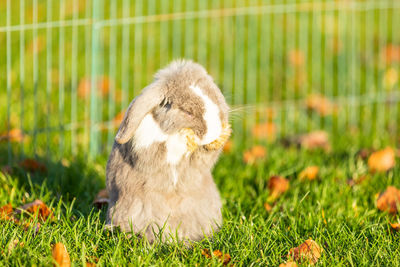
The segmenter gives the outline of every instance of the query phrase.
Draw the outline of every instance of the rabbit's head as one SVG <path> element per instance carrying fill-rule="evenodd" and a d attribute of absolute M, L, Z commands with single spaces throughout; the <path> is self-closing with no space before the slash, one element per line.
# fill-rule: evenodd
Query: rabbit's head
<path fill-rule="evenodd" d="M 209 144 L 217 139 L 221 134 L 223 130 L 223 125 L 228 124 L 228 116 L 229 108 L 222 93 L 202 66 L 191 61 L 179 60 L 172 63 L 157 73 L 153 82 L 142 91 L 131 103 L 125 115 L 115 139 L 118 143 L 122 144 L 128 141 L 134 136 L 142 132 L 141 135 L 146 135 L 145 140 L 150 144 L 157 141 L 161 142 L 166 140 L 167 136 L 173 135 L 183 129 L 188 128 L 192 129 L 195 134 L 198 145 L 204 145 Z"/>

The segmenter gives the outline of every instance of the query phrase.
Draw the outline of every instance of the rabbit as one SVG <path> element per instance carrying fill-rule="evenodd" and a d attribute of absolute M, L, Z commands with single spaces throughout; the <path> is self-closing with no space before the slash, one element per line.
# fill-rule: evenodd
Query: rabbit
<path fill-rule="evenodd" d="M 222 93 L 211 77 L 200 64 L 187 60 L 177 60 L 157 72 L 152 83 L 143 89 L 141 93 L 130 103 L 119 128 L 106 166 L 106 184 L 110 199 L 106 221 L 106 225 L 111 229 L 116 226 L 123 230 L 146 238 L 149 243 L 156 241 L 166 242 L 176 237 L 180 240 L 197 241 L 213 235 L 222 226 L 221 203 L 219 192 L 213 180 L 211 171 L 219 156 L 223 146 L 232 132 L 228 121 L 229 107 Z"/>

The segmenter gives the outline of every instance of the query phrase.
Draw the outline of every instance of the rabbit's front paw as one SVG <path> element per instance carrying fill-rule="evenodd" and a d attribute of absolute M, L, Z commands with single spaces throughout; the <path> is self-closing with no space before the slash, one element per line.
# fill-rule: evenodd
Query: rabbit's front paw
<path fill-rule="evenodd" d="M 205 145 L 204 147 L 208 150 L 217 150 L 223 146 L 228 140 L 232 132 L 230 124 L 223 124 L 223 126 L 221 134 L 217 139 L 210 143 Z"/>
<path fill-rule="evenodd" d="M 184 136 L 185 136 L 186 140 L 186 142 L 187 148 L 190 153 L 192 153 L 198 148 L 198 144 L 196 142 L 196 138 L 195 134 L 193 130 L 189 128 L 185 128 L 181 131 Z"/>

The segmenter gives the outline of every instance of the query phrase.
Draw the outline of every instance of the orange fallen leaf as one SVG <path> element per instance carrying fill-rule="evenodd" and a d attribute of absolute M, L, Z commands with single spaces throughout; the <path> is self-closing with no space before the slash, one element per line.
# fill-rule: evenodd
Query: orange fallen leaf
<path fill-rule="evenodd" d="M 389 44 L 383 48 L 381 52 L 381 59 L 389 64 L 400 62 L 400 47 L 399 45 Z"/>
<path fill-rule="evenodd" d="M 313 180 L 316 179 L 319 172 L 319 167 L 317 166 L 308 166 L 310 167 L 306 167 L 303 171 L 300 172 L 299 177 L 300 180 L 305 180 L 305 179 L 309 180 Z"/>
<path fill-rule="evenodd" d="M 377 151 L 371 154 L 368 160 L 368 164 L 369 168 L 372 173 L 377 172 L 383 172 L 387 171 L 391 169 L 395 166 L 395 152 L 392 148 L 388 147 L 384 149 Z"/>
<path fill-rule="evenodd" d="M 380 194 L 377 200 L 377 208 L 382 211 L 386 211 L 392 214 L 394 214 L 398 212 L 400 208 L 400 190 L 393 186 L 389 186 L 384 192 Z"/>
<path fill-rule="evenodd" d="M 251 149 L 244 152 L 243 157 L 244 162 L 248 164 L 252 164 L 256 162 L 259 159 L 261 159 L 265 157 L 266 153 L 265 148 L 261 146 L 255 146 L 251 148 Z"/>
<path fill-rule="evenodd" d="M 259 139 L 266 139 L 270 141 L 274 139 L 275 139 L 276 131 L 276 126 L 274 123 L 270 122 L 265 122 L 267 123 L 258 124 L 253 127 L 252 132 L 253 136 Z"/>
<path fill-rule="evenodd" d="M 230 153 L 232 150 L 233 144 L 231 140 L 228 140 L 225 144 L 223 148 L 223 152 L 226 153 Z"/>
<path fill-rule="evenodd" d="M 270 212 L 272 210 L 272 206 L 268 203 L 266 203 L 268 202 L 264 203 L 264 207 L 267 212 Z"/>
<path fill-rule="evenodd" d="M 100 96 L 104 96 L 108 95 L 110 88 L 111 81 L 109 77 L 102 75 L 104 76 L 100 76 L 95 79 L 97 95 Z M 90 96 L 91 87 L 91 83 L 92 81 L 90 77 L 83 77 L 80 81 L 78 87 L 78 96 L 81 98 L 85 98 Z"/>
<path fill-rule="evenodd" d="M 303 66 L 305 59 L 304 53 L 302 50 L 296 49 L 292 49 L 294 50 L 289 51 L 289 61 L 292 66 L 297 67 Z"/>
<path fill-rule="evenodd" d="M 271 200 L 274 200 L 289 189 L 289 181 L 283 177 L 279 176 L 271 176 L 268 182 L 268 188 L 270 191 L 270 196 Z"/>
<path fill-rule="evenodd" d="M 0 219 L 5 220 L 7 220 L 11 217 L 9 217 L 13 212 L 13 208 L 11 204 L 9 203 L 1 207 L 0 208 Z"/>
<path fill-rule="evenodd" d="M 278 266 L 281 267 L 296 267 L 298 266 L 296 262 L 292 261 L 289 261 L 285 263 L 282 263 Z"/>
<path fill-rule="evenodd" d="M 390 223 L 391 228 L 396 231 L 400 231 L 400 223 L 392 223 L 394 224 Z"/>
<path fill-rule="evenodd" d="M 37 199 L 37 200 L 34 201 L 30 203 L 24 205 L 18 208 L 17 213 L 21 213 L 21 211 L 23 211 L 29 213 L 33 215 L 38 214 L 38 218 L 44 221 L 48 219 L 50 216 L 51 220 L 54 216 L 53 213 L 47 206 L 43 201 Z"/>
<path fill-rule="evenodd" d="M 45 165 L 41 163 L 34 159 L 27 158 L 20 162 L 19 161 L 19 166 L 25 170 L 29 172 L 42 172 L 42 173 L 47 171 L 47 169 Z"/>
<path fill-rule="evenodd" d="M 337 112 L 337 106 L 333 105 L 331 101 L 327 98 L 324 96 L 316 94 L 311 94 L 313 95 L 308 96 L 306 100 L 306 106 L 308 110 L 317 112 L 319 115 L 323 116 L 327 116 Z"/>
<path fill-rule="evenodd" d="M 86 267 L 94 267 L 97 265 L 94 263 L 90 262 L 86 262 Z"/>
<path fill-rule="evenodd" d="M 105 189 L 101 189 L 96 196 L 94 201 L 93 202 L 94 205 L 99 209 L 101 209 L 103 206 L 108 205 L 109 201 L 109 195 L 107 190 Z"/>
<path fill-rule="evenodd" d="M 56 266 L 63 267 L 68 267 L 71 265 L 70 258 L 70 257 L 66 248 L 64 244 L 60 242 L 54 245 L 52 251 L 52 256 L 54 260 L 58 265 L 54 265 Z"/>
<path fill-rule="evenodd" d="M 314 131 L 300 136 L 300 146 L 306 149 L 311 149 L 309 150 L 320 148 L 326 150 L 324 151 L 329 151 L 331 148 L 329 141 L 328 134 L 327 132 L 320 130 L 318 131 Z"/>
<path fill-rule="evenodd" d="M 213 251 L 213 256 L 217 258 L 223 262 L 223 265 L 227 265 L 231 260 L 231 256 L 228 254 L 223 254 L 220 250 L 217 250 Z M 212 256 L 209 249 L 202 249 L 201 252 L 202 255 L 211 260 Z"/>
<path fill-rule="evenodd" d="M 24 138 L 24 136 L 21 130 L 17 128 L 13 128 L 15 129 L 12 129 L 8 132 L 6 132 L 2 134 L 0 134 L 0 141 L 20 142 L 22 142 Z"/>
<path fill-rule="evenodd" d="M 309 239 L 304 242 L 304 243 L 297 247 L 290 249 L 288 257 L 294 260 L 294 261 L 302 263 L 303 262 L 307 262 L 312 265 L 316 263 L 321 256 L 323 249 L 314 241 L 310 239 Z"/>

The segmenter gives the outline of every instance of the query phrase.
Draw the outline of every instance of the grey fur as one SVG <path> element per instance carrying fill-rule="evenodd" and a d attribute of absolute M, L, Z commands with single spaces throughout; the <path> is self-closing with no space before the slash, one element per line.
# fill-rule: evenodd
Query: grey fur
<path fill-rule="evenodd" d="M 169 241 L 171 236 L 176 236 L 181 240 L 200 240 L 218 230 L 222 223 L 220 195 L 212 177 L 211 171 L 222 149 L 207 151 L 204 147 L 200 147 L 188 157 L 183 157 L 177 165 L 171 166 L 166 160 L 166 146 L 165 142 L 154 143 L 148 147 L 140 148 L 135 143 L 134 134 L 141 121 L 147 114 L 151 114 L 162 130 L 168 134 L 173 134 L 184 128 L 191 128 L 200 139 L 207 131 L 203 116 L 205 109 L 202 100 L 188 88 L 192 85 L 198 85 L 203 91 L 218 107 L 220 111 L 220 118 L 223 123 L 228 123 L 228 107 L 222 94 L 204 68 L 197 63 L 182 60 L 173 62 L 156 74 L 153 83 L 146 87 L 141 94 L 133 100 L 128 109 L 118 132 L 107 165 L 107 188 L 110 198 L 110 202 L 107 214 L 107 224 L 112 227 L 117 225 L 124 231 L 130 231 L 146 237 L 150 242 L 154 241 L 160 228 L 164 228 L 161 237 L 163 241 Z M 176 184 L 173 183 L 172 168 L 175 168 L 178 179 Z"/>

